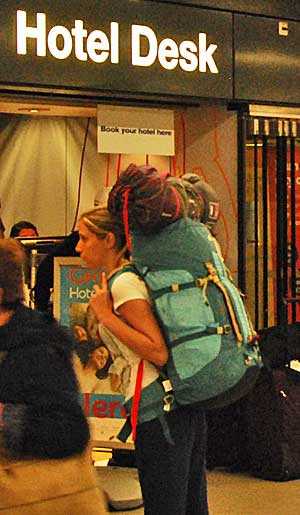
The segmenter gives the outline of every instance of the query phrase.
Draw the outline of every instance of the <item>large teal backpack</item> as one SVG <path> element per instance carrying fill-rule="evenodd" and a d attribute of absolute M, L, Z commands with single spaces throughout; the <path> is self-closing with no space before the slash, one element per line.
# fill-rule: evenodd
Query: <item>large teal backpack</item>
<path fill-rule="evenodd" d="M 161 372 L 163 386 L 166 392 L 166 399 L 173 400 L 179 405 L 198 405 L 207 408 L 215 408 L 227 405 L 237 400 L 249 392 L 257 379 L 262 363 L 257 344 L 256 337 L 239 291 L 232 281 L 216 248 L 211 233 L 204 225 L 189 218 L 182 218 L 158 233 L 149 235 L 138 233 L 132 233 L 133 252 L 133 271 L 143 278 L 148 288 L 156 315 L 165 338 L 169 351 L 169 361 Z M 165 410 L 170 409 L 166 401 Z"/>

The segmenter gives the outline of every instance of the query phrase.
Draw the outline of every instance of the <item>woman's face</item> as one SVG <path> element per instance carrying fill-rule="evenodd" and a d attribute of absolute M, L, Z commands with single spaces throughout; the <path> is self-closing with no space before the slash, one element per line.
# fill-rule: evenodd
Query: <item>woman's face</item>
<path fill-rule="evenodd" d="M 37 234 L 35 230 L 31 228 L 22 228 L 19 232 L 18 237 L 37 237 Z"/>
<path fill-rule="evenodd" d="M 81 259 L 91 268 L 95 268 L 99 267 L 104 268 L 105 266 L 105 259 L 107 252 L 105 243 L 105 239 L 99 239 L 96 234 L 89 230 L 87 226 L 81 221 L 79 223 L 79 241 L 76 247 L 76 251 L 80 254 Z"/>
<path fill-rule="evenodd" d="M 102 346 L 93 351 L 93 352 L 90 357 L 90 360 L 94 365 L 97 370 L 102 370 L 105 366 L 107 362 L 109 357 L 109 353 L 107 348 Z"/>

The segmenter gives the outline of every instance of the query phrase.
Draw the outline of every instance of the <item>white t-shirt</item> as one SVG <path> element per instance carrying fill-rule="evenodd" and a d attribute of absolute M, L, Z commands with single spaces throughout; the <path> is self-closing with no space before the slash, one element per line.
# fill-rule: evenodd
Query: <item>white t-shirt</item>
<path fill-rule="evenodd" d="M 120 393 L 125 394 L 125 401 L 132 397 L 134 393 L 137 373 L 139 364 L 141 359 L 140 356 L 126 346 L 106 328 L 99 324 L 99 331 L 100 335 L 110 352 L 114 362 L 110 369 L 109 373 L 114 373 L 120 376 L 121 384 Z M 113 307 L 116 314 L 118 314 L 118 308 L 127 301 L 132 300 L 143 299 L 151 303 L 145 283 L 137 275 L 132 272 L 125 272 L 116 277 L 112 285 L 111 292 L 113 300 Z M 146 360 L 144 360 L 144 370 L 142 384 L 143 388 L 147 386 L 159 376 L 156 367 Z"/>

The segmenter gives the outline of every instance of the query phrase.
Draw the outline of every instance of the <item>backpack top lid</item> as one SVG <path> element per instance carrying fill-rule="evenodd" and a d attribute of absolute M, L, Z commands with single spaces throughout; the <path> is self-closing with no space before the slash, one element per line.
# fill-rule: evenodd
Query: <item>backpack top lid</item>
<path fill-rule="evenodd" d="M 191 185 L 194 190 L 199 200 L 198 210 L 200 210 L 200 221 L 203 223 L 211 230 L 218 220 L 220 215 L 220 203 L 216 193 L 212 187 L 202 179 L 199 175 L 192 173 L 187 173 L 181 176 L 181 178 L 187 187 L 187 194 L 190 200 L 190 201 L 194 202 L 194 194 L 191 189 Z M 191 212 L 191 218 L 196 219 Z"/>
<path fill-rule="evenodd" d="M 110 213 L 116 216 L 123 216 L 125 228 L 128 222 L 130 230 L 144 234 L 152 234 L 175 222 L 186 214 L 188 202 L 184 188 L 181 192 L 166 180 L 166 177 L 161 174 L 153 167 L 149 165 L 144 165 L 138 166 L 132 163 L 120 175 L 110 192 L 108 198 L 108 209 Z"/>

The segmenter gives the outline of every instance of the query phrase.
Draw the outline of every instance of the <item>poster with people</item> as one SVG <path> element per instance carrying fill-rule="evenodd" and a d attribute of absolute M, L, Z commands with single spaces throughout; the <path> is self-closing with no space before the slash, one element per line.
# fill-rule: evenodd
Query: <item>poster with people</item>
<path fill-rule="evenodd" d="M 93 285 L 101 283 L 100 271 L 88 269 L 79 257 L 55 257 L 54 262 L 54 284 L 53 307 L 54 316 L 65 326 L 69 327 L 75 338 L 75 349 L 74 364 L 80 388 L 82 405 L 89 420 L 92 440 L 100 445 L 112 444 L 123 425 L 125 421 L 125 411 L 122 405 L 124 398 L 121 388 L 120 373 L 120 367 L 112 358 L 111 352 L 103 342 L 99 335 L 97 322 L 89 305 L 89 300 L 93 292 Z M 130 442 L 124 446 L 130 447 Z M 123 368 L 127 365 L 123 363 Z"/>

